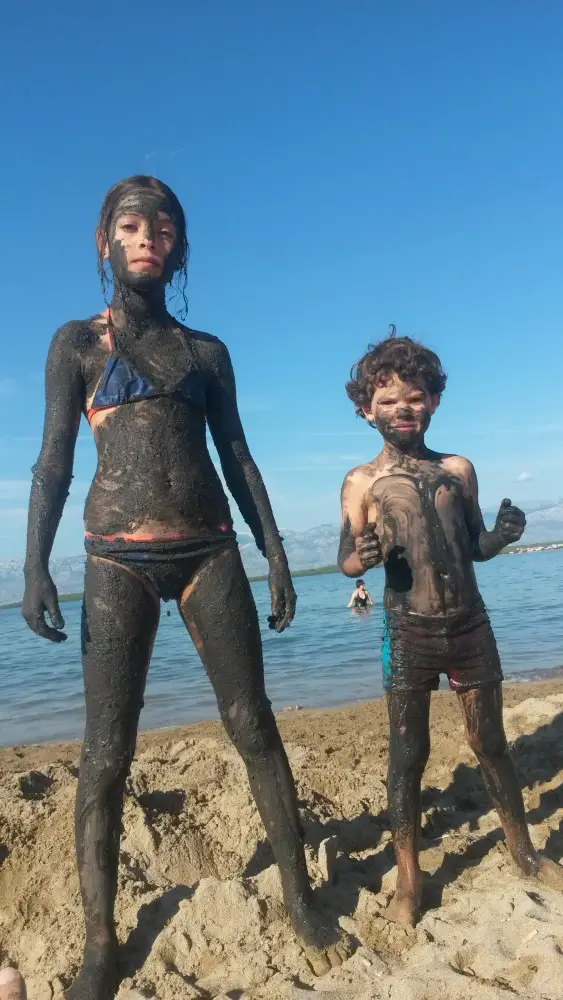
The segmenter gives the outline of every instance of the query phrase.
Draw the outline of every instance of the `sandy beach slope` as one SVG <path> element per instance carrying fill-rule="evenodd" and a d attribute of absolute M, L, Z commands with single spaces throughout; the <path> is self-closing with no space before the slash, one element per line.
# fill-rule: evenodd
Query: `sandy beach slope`
<path fill-rule="evenodd" d="M 216 723 L 142 734 L 127 791 L 117 912 L 124 974 L 118 1000 L 266 1000 L 376 1000 L 505 1000 L 509 997 L 563 1000 L 563 897 L 515 875 L 473 758 L 465 747 L 455 697 L 444 693 L 433 698 L 432 753 L 425 777 L 422 864 L 426 872 L 425 914 L 415 931 L 406 931 L 387 921 L 384 911 L 395 879 L 386 820 L 386 714 L 381 700 L 337 710 L 282 713 L 280 725 L 298 785 L 310 867 L 319 904 L 360 943 L 355 954 L 339 969 L 318 978 L 284 918 L 277 872 L 250 796 L 243 766 Z M 78 966 L 82 942 L 82 924 L 73 848 L 73 812 L 79 746 L 69 744 L 0 749 L 0 966 L 15 963 L 28 978 L 29 1000 L 60 1000 Z M 563 683 L 506 686 L 505 722 L 520 774 L 534 843 L 559 862 L 563 855 Z"/>

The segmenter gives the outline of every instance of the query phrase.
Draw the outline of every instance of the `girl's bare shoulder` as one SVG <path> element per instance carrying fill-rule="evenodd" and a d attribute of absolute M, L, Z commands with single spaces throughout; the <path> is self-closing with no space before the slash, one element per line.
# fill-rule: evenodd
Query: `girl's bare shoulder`
<path fill-rule="evenodd" d="M 82 355 L 97 347 L 107 335 L 107 321 L 103 315 L 97 314 L 86 319 L 68 321 L 59 327 L 52 338 L 51 347 L 60 350 L 73 351 Z"/>

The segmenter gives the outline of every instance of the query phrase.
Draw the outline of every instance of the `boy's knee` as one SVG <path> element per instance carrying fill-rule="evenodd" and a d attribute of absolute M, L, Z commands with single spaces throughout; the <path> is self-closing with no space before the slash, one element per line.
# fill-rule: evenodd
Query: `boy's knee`
<path fill-rule="evenodd" d="M 423 772 L 429 757 L 430 745 L 427 735 L 418 734 L 409 736 L 399 732 L 399 739 L 391 740 L 390 753 L 390 760 L 391 768 L 396 772 L 403 774 L 419 773 Z"/>
<path fill-rule="evenodd" d="M 491 725 L 481 725 L 472 730 L 466 730 L 466 736 L 468 744 L 477 757 L 492 758 L 501 757 L 508 749 L 505 735 L 502 729 L 500 731 Z"/>

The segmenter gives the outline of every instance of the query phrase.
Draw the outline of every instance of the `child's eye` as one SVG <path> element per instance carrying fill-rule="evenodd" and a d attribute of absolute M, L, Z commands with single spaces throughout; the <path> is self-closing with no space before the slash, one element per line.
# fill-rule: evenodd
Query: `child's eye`
<path fill-rule="evenodd" d="M 137 228 L 136 224 L 132 223 L 126 223 L 128 224 L 124 224 L 120 227 L 125 231 L 128 232 L 135 232 Z"/>

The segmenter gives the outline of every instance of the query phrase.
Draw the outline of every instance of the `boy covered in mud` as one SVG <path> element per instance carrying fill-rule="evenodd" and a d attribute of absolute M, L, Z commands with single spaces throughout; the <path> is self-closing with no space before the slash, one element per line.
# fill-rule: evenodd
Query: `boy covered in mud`
<path fill-rule="evenodd" d="M 525 515 L 507 499 L 502 501 L 493 529 L 486 530 L 479 505 L 476 474 L 470 461 L 457 455 L 436 453 L 425 445 L 425 434 L 445 388 L 446 376 L 436 354 L 409 338 L 397 338 L 393 327 L 390 336 L 370 349 L 354 367 L 346 390 L 357 411 L 383 438 L 383 450 L 370 462 L 350 471 L 342 487 L 342 523 L 338 562 L 345 576 L 356 577 L 382 562 L 385 568 L 384 621 L 382 661 L 390 724 L 388 787 L 389 814 L 398 869 L 396 890 L 389 915 L 413 926 L 420 914 L 422 881 L 417 848 L 421 813 L 421 781 L 429 751 L 429 712 L 431 691 L 438 689 L 440 674 L 445 672 L 461 706 L 467 740 L 479 760 L 486 785 L 501 822 L 510 853 L 521 872 L 563 890 L 563 868 L 537 853 L 530 840 L 519 784 L 503 730 L 500 660 L 488 615 L 478 589 L 473 562 L 489 560 L 523 535 Z"/>

